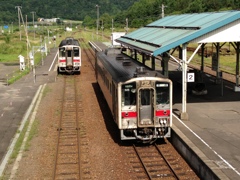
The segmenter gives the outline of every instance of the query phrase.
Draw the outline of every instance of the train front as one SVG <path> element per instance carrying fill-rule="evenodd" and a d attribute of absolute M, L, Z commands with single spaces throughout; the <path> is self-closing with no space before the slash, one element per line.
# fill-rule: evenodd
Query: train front
<path fill-rule="evenodd" d="M 119 88 L 121 102 L 120 115 L 119 127 L 121 131 L 121 139 L 124 140 L 137 139 L 143 142 L 152 142 L 159 138 L 170 137 L 171 133 L 172 119 L 172 82 L 168 79 L 159 78 L 155 77 L 138 77 L 120 85 Z"/>
<path fill-rule="evenodd" d="M 79 46 L 70 45 L 66 45 L 66 46 L 59 47 L 58 60 L 58 73 L 61 73 L 66 72 L 70 74 L 75 73 L 80 73 L 81 59 L 81 51 Z"/>

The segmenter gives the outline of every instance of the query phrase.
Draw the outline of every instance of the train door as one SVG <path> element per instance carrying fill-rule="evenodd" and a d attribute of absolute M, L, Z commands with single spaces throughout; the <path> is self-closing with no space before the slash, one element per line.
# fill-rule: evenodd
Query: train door
<path fill-rule="evenodd" d="M 72 50 L 67 50 L 66 54 L 67 58 L 66 56 L 67 63 L 66 66 L 73 66 L 73 54 Z"/>
<path fill-rule="evenodd" d="M 138 125 L 141 127 L 142 126 L 146 127 L 146 125 L 150 125 L 149 126 L 153 125 L 154 115 L 154 101 L 153 103 L 154 97 L 154 89 L 142 89 L 142 87 L 139 91 L 138 97 L 139 101 L 138 104 L 139 104 L 138 108 L 139 107 Z"/>

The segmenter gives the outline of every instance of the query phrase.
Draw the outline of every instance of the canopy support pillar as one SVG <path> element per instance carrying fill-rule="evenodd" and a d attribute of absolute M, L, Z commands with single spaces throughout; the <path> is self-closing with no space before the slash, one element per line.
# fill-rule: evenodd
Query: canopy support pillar
<path fill-rule="evenodd" d="M 234 88 L 235 93 L 236 92 L 240 92 L 239 79 L 239 64 L 240 50 L 240 42 L 236 42 L 236 84 Z"/>
<path fill-rule="evenodd" d="M 187 44 L 185 44 L 187 43 L 183 44 L 182 49 L 182 56 L 183 54 L 182 59 L 182 111 L 180 115 L 180 118 L 183 120 L 187 120 L 189 119 L 186 106 L 187 106 L 186 99 L 187 101 Z"/>

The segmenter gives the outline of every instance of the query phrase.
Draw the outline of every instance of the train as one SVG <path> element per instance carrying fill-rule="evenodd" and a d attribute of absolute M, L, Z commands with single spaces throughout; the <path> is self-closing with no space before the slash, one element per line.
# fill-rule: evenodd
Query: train
<path fill-rule="evenodd" d="M 133 59 L 129 56 L 123 53 L 121 49 L 113 48 L 108 48 L 104 51 L 100 51 L 96 53 L 95 73 L 97 82 L 110 109 L 114 120 L 120 133 L 121 140 L 134 140 L 146 143 L 150 143 L 154 142 L 158 139 L 161 139 L 171 137 L 172 117 L 172 90 L 173 86 L 171 80 L 165 77 L 159 72 L 141 64 L 141 63 Z"/>
<path fill-rule="evenodd" d="M 64 73 L 71 74 L 80 74 L 81 62 L 81 49 L 80 44 L 78 40 L 73 38 L 74 37 L 67 37 L 67 38 L 61 41 L 58 48 L 58 59 L 57 70 L 58 74 Z"/>

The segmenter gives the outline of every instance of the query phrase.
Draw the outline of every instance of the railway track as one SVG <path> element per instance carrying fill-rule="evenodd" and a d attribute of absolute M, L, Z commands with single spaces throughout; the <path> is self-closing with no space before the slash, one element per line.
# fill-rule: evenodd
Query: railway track
<path fill-rule="evenodd" d="M 61 111 L 58 128 L 58 136 L 56 150 L 55 163 L 53 175 L 53 179 L 91 179 L 89 160 L 88 154 L 89 150 L 89 143 L 86 131 L 85 124 L 84 119 L 85 121 L 84 106 L 82 100 L 82 93 L 77 91 L 81 85 L 81 82 L 83 77 L 78 75 L 68 75 L 59 77 L 59 78 L 63 78 L 63 90 L 61 106 Z M 84 53 L 84 57 L 89 57 L 83 60 L 86 62 L 82 65 L 86 67 L 82 69 L 83 73 L 86 74 L 90 72 L 84 69 L 90 69 L 94 70 L 94 56 L 86 49 L 82 47 L 82 52 Z M 88 44 L 82 39 L 79 39 L 83 46 L 84 47 Z"/>
<path fill-rule="evenodd" d="M 61 116 L 58 128 L 58 139 L 56 156 L 53 179 L 91 179 L 90 168 L 88 153 L 89 143 L 84 125 L 84 110 L 81 99 L 77 94 L 76 84 L 81 85 L 81 83 L 76 83 L 78 76 L 63 76 L 64 80 L 64 88 L 62 104 Z M 181 157 L 180 155 L 174 156 L 177 152 L 173 147 L 169 149 L 168 142 L 167 144 L 143 146 L 138 146 L 134 145 L 131 150 L 127 149 L 128 157 L 136 175 L 137 179 L 199 179 L 193 171 Z M 86 56 L 83 74 L 94 73 L 95 65 L 95 57 L 89 49 L 82 48 L 85 58 Z M 80 39 L 81 44 L 87 45 L 87 43 L 82 39 Z M 80 81 L 84 80 L 83 77 L 79 77 Z"/>
<path fill-rule="evenodd" d="M 89 46 L 87 42 L 86 44 L 86 41 L 82 38 L 79 39 L 80 44 L 83 44 L 84 46 L 84 48 L 82 48 L 83 54 L 84 52 L 87 57 L 88 63 L 89 61 L 91 65 L 93 70 L 95 70 L 95 55 L 91 48 Z M 89 48 L 86 48 L 87 47 Z"/>
<path fill-rule="evenodd" d="M 77 76 L 63 76 L 64 85 L 61 108 L 61 113 L 58 128 L 58 136 L 57 140 L 55 162 L 53 175 L 53 179 L 82 179 L 87 176 L 90 172 L 86 172 L 86 163 L 82 162 L 86 159 L 84 157 L 86 150 L 84 150 L 86 142 L 86 135 L 84 125 L 81 119 L 83 115 L 83 107 L 81 98 L 77 92 Z"/>
<path fill-rule="evenodd" d="M 137 178 L 142 180 L 163 179 L 173 180 L 186 179 L 196 180 L 199 179 L 198 177 L 188 165 L 176 151 L 169 143 L 164 143 L 160 145 L 155 144 L 147 146 L 140 146 L 134 145 L 130 148 L 128 148 L 127 153 L 135 173 Z"/>
<path fill-rule="evenodd" d="M 81 172 L 80 169 L 81 165 L 80 164 L 80 158 L 79 135 L 79 127 L 78 118 L 79 104 L 77 95 L 76 90 L 76 77 L 64 76 L 64 87 L 62 99 L 63 100 L 61 110 L 61 114 L 58 127 L 58 137 L 56 151 L 56 155 L 55 162 L 53 179 L 80 179 Z"/>

